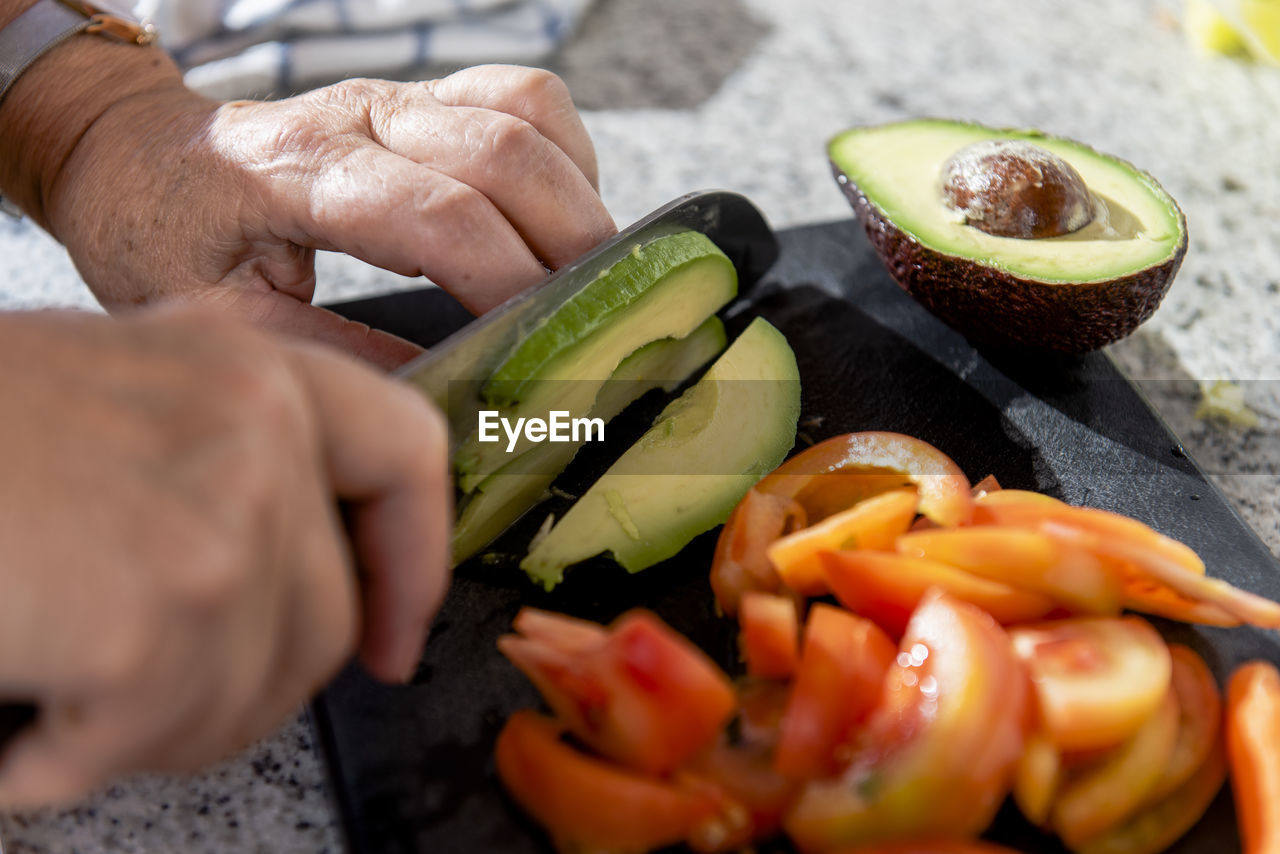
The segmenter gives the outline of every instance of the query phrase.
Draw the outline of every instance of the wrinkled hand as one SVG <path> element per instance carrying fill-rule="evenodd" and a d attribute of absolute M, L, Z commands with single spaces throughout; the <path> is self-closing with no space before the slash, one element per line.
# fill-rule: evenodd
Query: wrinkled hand
<path fill-rule="evenodd" d="M 213 103 L 177 85 L 146 90 L 113 104 L 77 143 L 55 184 L 46 208 L 51 230 L 67 247 L 86 282 L 109 311 L 175 296 L 216 304 L 265 327 L 329 341 L 387 367 L 416 355 L 416 347 L 309 306 L 315 286 L 314 249 L 338 250 L 406 276 L 426 275 L 477 313 L 489 309 L 615 232 L 615 226 L 597 194 L 594 150 L 564 84 L 550 72 L 509 66 L 481 66 L 424 84 L 355 79 L 283 101 Z"/>
<path fill-rule="evenodd" d="M 193 770 L 270 732 L 330 678 L 358 645 L 366 666 L 383 680 L 407 679 L 420 655 L 427 627 L 446 587 L 449 504 L 444 420 L 415 392 L 328 348 L 304 342 L 283 342 L 222 316 L 189 310 L 146 312 L 119 322 L 88 314 L 0 315 L 0 386 L 0 667 L 0 701 L 36 701 L 41 717 L 0 755 L 0 806 L 76 798 L 111 777 L 135 770 Z"/>

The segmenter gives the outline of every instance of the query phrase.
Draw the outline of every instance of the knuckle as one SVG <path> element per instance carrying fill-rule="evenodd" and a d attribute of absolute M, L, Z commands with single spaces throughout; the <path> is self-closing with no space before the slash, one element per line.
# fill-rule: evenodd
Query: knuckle
<path fill-rule="evenodd" d="M 255 563 L 252 553 L 240 543 L 238 538 L 207 525 L 202 531 L 189 538 L 187 554 L 169 575 L 171 594 L 176 598 L 179 611 L 193 613 L 216 612 L 241 601 L 253 584 Z"/>
<path fill-rule="evenodd" d="M 438 218 L 443 222 L 457 223 L 465 229 L 470 230 L 480 227 L 486 218 L 486 209 L 489 203 L 486 197 L 477 189 L 460 181 L 446 181 L 432 186 L 420 195 L 417 200 L 418 212 L 425 218 Z"/>
<path fill-rule="evenodd" d="M 252 354 L 242 352 L 224 360 L 210 380 L 207 394 L 225 409 L 234 429 L 261 431 L 258 435 L 267 444 L 279 437 L 295 435 L 299 431 L 303 406 L 293 376 L 284 359 L 268 348 Z M 254 443 L 247 443 L 248 448 L 255 448 Z"/>
<path fill-rule="evenodd" d="M 482 134 L 483 150 L 490 154 L 498 164 L 517 164 L 527 169 L 531 159 L 536 159 L 538 152 L 544 141 L 539 131 L 529 122 L 508 114 L 498 114 L 488 120 Z"/>

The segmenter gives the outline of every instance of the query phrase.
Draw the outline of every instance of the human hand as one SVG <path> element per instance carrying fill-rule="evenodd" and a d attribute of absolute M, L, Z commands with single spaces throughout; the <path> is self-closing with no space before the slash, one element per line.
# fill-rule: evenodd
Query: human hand
<path fill-rule="evenodd" d="M 327 341 L 390 368 L 417 354 L 414 346 L 308 305 L 315 289 L 314 250 L 339 250 L 403 275 L 426 275 L 478 313 L 491 308 L 614 233 L 615 227 L 596 190 L 595 151 L 564 85 L 550 72 L 509 66 L 481 66 L 421 84 L 355 79 L 280 102 L 211 102 L 187 90 L 173 74 L 139 67 L 136 74 L 157 74 L 152 85 L 127 80 L 130 94 L 109 104 L 64 156 L 21 171 L 57 172 L 42 182 L 40 210 L 34 213 L 65 246 L 100 303 L 114 312 L 172 296 L 216 305 L 266 327 Z M 139 62 L 139 50 L 79 41 L 71 54 L 60 47 L 49 55 L 67 63 L 110 51 L 110 63 Z M 39 110 L 41 105 L 25 76 L 56 73 L 57 63 L 24 74 L 0 114 L 0 129 L 15 110 Z M 18 126 L 10 138 L 73 135 Z M 92 110 L 79 106 L 63 111 L 76 118 Z M 46 79 L 41 98 L 58 88 Z M 94 74 L 82 67 L 74 81 Z"/>
<path fill-rule="evenodd" d="M 137 770 L 182 771 L 198 768 L 270 732 L 324 684 L 358 646 L 367 669 L 386 681 L 409 677 L 446 584 L 450 508 L 444 420 L 419 394 L 342 355 L 310 343 L 280 341 L 223 316 L 188 309 L 148 311 L 119 322 L 88 314 L 0 315 L 0 471 L 0 701 L 31 701 L 40 707 L 39 719 L 0 755 L 0 807 L 72 800 L 112 777 Z"/>

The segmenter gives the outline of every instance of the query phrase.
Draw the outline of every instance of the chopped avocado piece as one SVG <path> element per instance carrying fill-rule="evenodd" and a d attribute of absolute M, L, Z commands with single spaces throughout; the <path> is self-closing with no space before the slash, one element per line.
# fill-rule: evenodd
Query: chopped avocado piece
<path fill-rule="evenodd" d="M 1034 131 L 1001 129 L 947 120 L 916 120 L 846 131 L 831 139 L 827 150 L 836 175 L 880 257 L 899 284 L 939 317 L 977 340 L 1072 352 L 1094 349 L 1126 335 L 1154 312 L 1180 264 L 1187 245 L 1185 220 L 1175 201 L 1146 173 L 1080 143 Z"/>
<path fill-rule="evenodd" d="M 663 410 L 651 428 L 607 470 L 548 533 L 536 543 L 520 565 L 533 580 L 549 590 L 561 581 L 565 567 L 607 551 L 629 572 L 639 571 L 674 555 L 699 534 L 723 522 L 741 498 L 759 478 L 779 465 L 793 445 L 800 406 L 800 384 L 795 358 L 783 334 L 762 319 L 754 320 L 697 384 Z"/>
<path fill-rule="evenodd" d="M 481 392 L 486 401 L 511 421 L 523 417 L 546 418 L 551 410 L 566 411 L 570 418 L 582 417 L 593 407 L 597 393 L 623 359 L 652 340 L 685 337 L 736 295 L 737 275 L 731 260 L 702 233 L 687 231 L 661 237 L 636 247 L 527 334 L 491 376 Z M 510 451 L 506 441 L 480 443 L 478 433 L 471 434 L 454 457 L 461 487 L 466 493 L 531 446 L 523 437 Z"/>
<path fill-rule="evenodd" d="M 532 447 L 481 482 L 462 507 L 454 529 L 452 546 L 454 562 L 460 562 L 483 548 L 545 496 L 556 477 L 570 462 L 583 443 L 546 443 Z M 671 392 L 723 349 L 726 343 L 725 329 L 718 317 L 713 316 L 683 339 L 666 338 L 649 343 L 627 357 L 600 390 L 589 416 L 609 421 L 633 401 L 656 387 Z"/>

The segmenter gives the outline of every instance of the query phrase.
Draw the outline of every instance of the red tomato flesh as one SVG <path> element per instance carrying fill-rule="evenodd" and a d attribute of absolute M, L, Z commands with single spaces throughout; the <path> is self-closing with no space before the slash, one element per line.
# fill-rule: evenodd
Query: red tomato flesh
<path fill-rule="evenodd" d="M 748 675 L 768 679 L 788 679 L 794 673 L 799 655 L 799 629 L 796 602 L 790 598 L 756 591 L 748 591 L 741 598 L 740 625 L 740 645 Z"/>
<path fill-rule="evenodd" d="M 860 733 L 850 765 L 838 779 L 810 781 L 784 820 L 784 827 L 801 851 L 814 852 L 904 839 L 974 836 L 986 828 L 1009 789 L 1011 774 L 1022 747 L 1026 679 L 1003 630 L 986 614 L 941 592 L 928 595 L 910 621 L 895 662 L 886 677 L 883 696 Z"/>
<path fill-rule="evenodd" d="M 1118 579 L 1092 556 L 1080 549 L 1061 547 L 1045 534 L 1014 527 L 975 526 L 958 529 L 939 529 L 913 532 L 898 538 L 896 549 L 900 554 L 942 562 L 987 579 L 1048 596 L 1072 613 L 1117 614 L 1120 609 L 1120 585 Z"/>
<path fill-rule="evenodd" d="M 497 771 L 505 787 L 518 804 L 553 836 L 561 850 L 588 850 L 618 852 L 644 852 L 685 841 L 723 834 L 725 803 L 712 788 L 681 785 L 625 770 L 611 763 L 587 756 L 561 740 L 561 725 L 530 710 L 520 710 L 508 720 L 498 738 L 495 750 Z"/>
<path fill-rule="evenodd" d="M 912 614 L 927 591 L 938 587 L 957 599 L 981 608 L 1002 624 L 1042 619 L 1058 606 L 1053 600 L 1043 595 L 986 579 L 936 561 L 887 552 L 837 551 L 822 553 L 823 568 L 828 586 L 842 605 L 854 612 L 872 619 L 894 637 L 901 637 Z"/>
<path fill-rule="evenodd" d="M 712 744 L 737 705 L 730 681 L 704 653 L 649 612 L 636 610 L 617 619 L 594 648 L 589 645 L 581 621 L 565 618 L 563 639 L 555 633 L 557 615 L 542 612 L 516 621 L 516 627 L 538 625 L 535 635 L 506 635 L 499 639 L 499 648 L 535 685 L 551 708 L 577 738 L 600 754 L 636 770 L 656 774 L 668 772 L 698 751 Z"/>
<path fill-rule="evenodd" d="M 1081 618 L 1061 620 L 1011 628 L 1009 633 L 1013 648 L 1030 673 L 1045 731 L 1063 751 L 1082 751 L 1112 747 L 1133 735 L 1159 708 L 1169 689 L 1172 665 L 1169 650 L 1158 633 L 1145 621 L 1133 616 L 1118 618 Z"/>
<path fill-rule="evenodd" d="M 805 626 L 803 648 L 782 721 L 775 768 L 786 777 L 797 779 L 831 775 L 838 769 L 838 748 L 847 742 L 853 729 L 878 702 L 886 674 L 897 655 L 896 645 L 878 626 L 866 619 L 829 605 L 820 602 L 812 607 Z"/>
<path fill-rule="evenodd" d="M 897 537 L 907 531 L 916 515 L 917 497 L 914 489 L 897 489 L 863 500 L 812 525 L 778 539 L 768 546 L 767 555 L 783 584 L 792 591 L 805 596 L 817 596 L 827 593 L 820 555 L 824 551 L 848 548 L 875 550 L 891 550 Z"/>

